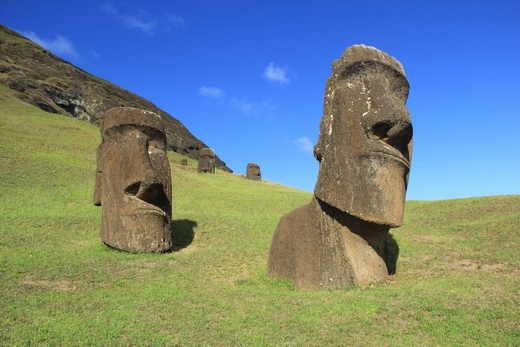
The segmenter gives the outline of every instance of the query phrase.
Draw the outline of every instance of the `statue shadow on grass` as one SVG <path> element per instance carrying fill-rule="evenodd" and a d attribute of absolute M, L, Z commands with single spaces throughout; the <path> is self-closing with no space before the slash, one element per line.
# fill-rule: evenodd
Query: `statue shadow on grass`
<path fill-rule="evenodd" d="M 192 220 L 186 219 L 179 219 L 177 220 L 172 220 L 172 246 L 171 251 L 175 252 L 187 247 L 192 243 L 195 235 L 194 229 L 197 225 L 197 222 Z"/>
<path fill-rule="evenodd" d="M 388 233 L 386 241 L 386 263 L 388 271 L 389 274 L 392 275 L 396 273 L 397 264 L 397 260 L 399 255 L 399 247 L 394 237 L 391 233 Z"/>

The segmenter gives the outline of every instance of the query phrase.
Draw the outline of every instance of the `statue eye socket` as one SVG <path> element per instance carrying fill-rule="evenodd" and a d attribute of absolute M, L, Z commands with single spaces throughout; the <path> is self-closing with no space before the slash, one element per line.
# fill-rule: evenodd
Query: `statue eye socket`
<path fill-rule="evenodd" d="M 149 140 L 148 144 L 148 148 L 151 149 L 159 149 L 164 151 L 165 150 L 165 146 L 163 141 L 155 140 Z"/>
<path fill-rule="evenodd" d="M 135 182 L 127 187 L 124 191 L 125 194 L 128 195 L 132 196 L 136 196 L 140 188 L 140 182 Z"/>

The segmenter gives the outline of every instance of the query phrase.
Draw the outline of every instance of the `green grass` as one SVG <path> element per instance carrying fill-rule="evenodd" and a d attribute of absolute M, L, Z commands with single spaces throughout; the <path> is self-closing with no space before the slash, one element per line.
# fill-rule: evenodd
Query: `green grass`
<path fill-rule="evenodd" d="M 367 288 L 356 287 L 337 291 L 308 292 L 295 290 L 290 283 L 266 277 L 265 268 L 271 238 L 281 215 L 310 201 L 311 194 L 273 183 L 251 181 L 220 171 L 214 175 L 197 174 L 195 161 L 189 159 L 189 166 L 180 166 L 181 155 L 170 153 L 173 187 L 173 223 L 181 237 L 175 242 L 180 251 L 164 254 L 128 254 L 107 248 L 99 240 L 100 208 L 92 205 L 96 150 L 100 137 L 96 126 L 71 118 L 43 112 L 16 99 L 11 91 L 0 85 L 0 345 L 11 346 L 132 346 L 326 346 L 516 346 L 520 344 L 520 196 L 503 196 L 430 202 L 407 201 L 405 226 L 392 231 L 399 247 L 397 273 L 384 284 Z"/>

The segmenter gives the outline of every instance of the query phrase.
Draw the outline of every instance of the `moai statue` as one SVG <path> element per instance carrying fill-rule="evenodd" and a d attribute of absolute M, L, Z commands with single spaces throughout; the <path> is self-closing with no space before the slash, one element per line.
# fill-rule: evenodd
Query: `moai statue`
<path fill-rule="evenodd" d="M 309 204 L 292 211 L 282 217 L 272 239 L 267 268 L 268 276 L 292 280 L 296 288 L 307 289 L 335 289 L 353 285 L 367 285 L 384 281 L 388 275 L 386 252 L 386 242 L 389 229 L 402 225 L 405 199 L 412 149 L 412 128 L 410 116 L 405 105 L 409 91 L 409 85 L 402 66 L 396 59 L 375 48 L 362 45 L 356 45 L 348 48 L 341 57 L 332 63 L 332 75 L 326 82 L 323 114 L 318 142 L 314 149 L 314 154 L 320 165 L 318 177 L 312 200 Z"/>
<path fill-rule="evenodd" d="M 249 163 L 247 166 L 246 174 L 246 178 L 248 179 L 255 180 L 261 180 L 261 173 L 259 165 L 254 163 Z"/>
<path fill-rule="evenodd" d="M 131 252 L 166 252 L 172 247 L 171 223 L 172 211 L 172 191 L 170 167 L 165 149 L 166 137 L 161 118 L 153 112 L 127 107 L 117 107 L 107 111 L 100 127 L 102 141 L 98 148 L 94 204 L 102 207 L 101 240 L 106 244 L 114 248 Z"/>
<path fill-rule="evenodd" d="M 202 148 L 200 151 L 199 155 L 198 168 L 198 173 L 215 173 L 215 154 L 213 149 L 207 148 Z"/>
<path fill-rule="evenodd" d="M 188 165 L 188 161 L 185 157 L 184 159 L 181 159 L 180 163 L 182 166 L 186 166 Z"/>

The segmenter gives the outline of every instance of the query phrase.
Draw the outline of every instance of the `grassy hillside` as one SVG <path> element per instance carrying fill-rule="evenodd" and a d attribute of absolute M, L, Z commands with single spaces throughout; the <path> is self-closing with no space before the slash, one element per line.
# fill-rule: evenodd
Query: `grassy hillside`
<path fill-rule="evenodd" d="M 16 99 L 10 90 L 0 86 L 0 346 L 44 345 L 257 346 L 446 346 L 480 345 L 512 346 L 520 344 L 520 195 L 430 202 L 412 201 L 407 203 L 405 226 L 392 232 L 399 246 L 397 274 L 380 286 L 321 292 L 297 291 L 287 282 L 266 278 L 265 267 L 272 234 L 282 214 L 310 201 L 311 194 L 272 183 L 251 181 L 220 171 L 215 175 L 198 175 L 194 161 L 187 167 L 177 165 L 181 157 L 170 154 L 173 185 L 174 226 L 181 236 L 176 242 L 177 252 L 147 255 L 122 253 L 105 247 L 99 240 L 100 208 L 92 205 L 96 148 L 100 138 L 97 127 L 62 115 L 47 114 Z"/>

